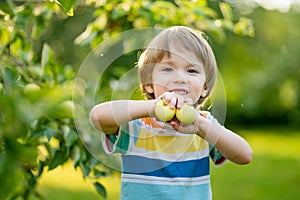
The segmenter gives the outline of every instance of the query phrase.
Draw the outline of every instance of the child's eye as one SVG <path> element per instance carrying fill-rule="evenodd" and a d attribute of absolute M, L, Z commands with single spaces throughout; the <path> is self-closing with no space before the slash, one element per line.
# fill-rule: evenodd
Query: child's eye
<path fill-rule="evenodd" d="M 173 68 L 168 66 L 165 66 L 163 69 L 163 71 L 169 72 L 173 71 Z"/>
<path fill-rule="evenodd" d="M 199 73 L 198 70 L 194 69 L 195 68 L 191 68 L 186 71 L 189 73 Z"/>

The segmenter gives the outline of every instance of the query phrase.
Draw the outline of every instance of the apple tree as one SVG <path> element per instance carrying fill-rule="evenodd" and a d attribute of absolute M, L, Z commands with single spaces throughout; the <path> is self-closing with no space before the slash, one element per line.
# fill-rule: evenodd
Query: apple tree
<path fill-rule="evenodd" d="M 54 20 L 64 23 L 76 16 L 78 11 L 83 9 L 91 13 L 92 19 L 76 37 L 71 45 L 65 47 L 65 52 L 72 48 L 81 48 L 86 47 L 91 50 L 115 33 L 131 29 L 146 27 L 162 27 L 174 25 L 186 25 L 203 30 L 217 41 L 225 40 L 227 30 L 243 36 L 254 36 L 253 27 L 250 20 L 242 17 L 234 17 L 231 6 L 224 2 L 199 0 L 193 1 L 183 1 L 171 0 L 167 1 L 129 0 L 120 0 L 102 1 L 90 0 L 18 1 L 9 0 L 0 2 L 0 158 L 0 179 L 2 183 L 0 189 L 0 199 L 15 199 L 19 197 L 26 199 L 33 197 L 41 197 L 36 188 L 39 179 L 43 173 L 65 163 L 71 159 L 75 168 L 80 168 L 84 177 L 89 177 L 99 194 L 105 197 L 106 193 L 105 189 L 96 179 L 113 171 L 90 154 L 80 140 L 73 118 L 74 105 L 72 99 L 72 94 L 76 72 L 78 66 L 61 57 L 54 46 L 41 39 Z M 128 66 L 120 65 L 117 74 L 111 70 L 107 73 L 106 80 L 117 79 Z M 112 87 L 108 84 L 103 84 L 102 89 L 109 92 Z M 55 31 L 50 38 L 55 36 L 56 31 L 60 32 L 59 28 L 54 26 Z M 73 29 L 62 30 L 68 34 L 72 34 Z M 40 44 L 38 49 L 36 43 Z"/>

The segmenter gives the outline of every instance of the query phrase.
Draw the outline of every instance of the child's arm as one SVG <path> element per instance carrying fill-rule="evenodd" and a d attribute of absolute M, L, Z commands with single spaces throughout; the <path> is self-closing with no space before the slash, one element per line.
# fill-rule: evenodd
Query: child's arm
<path fill-rule="evenodd" d="M 195 133 L 207 141 L 212 145 L 216 147 L 221 154 L 227 159 L 235 163 L 240 164 L 247 164 L 251 162 L 252 156 L 252 150 L 249 144 L 241 137 L 235 133 L 221 125 L 217 122 L 215 122 L 204 117 L 199 114 L 197 118 L 193 124 L 183 124 L 177 121 L 170 122 L 170 124 L 174 129 L 184 133 L 190 134 Z"/>
<path fill-rule="evenodd" d="M 153 115 L 155 104 L 157 100 L 116 100 L 118 101 L 113 101 L 102 103 L 97 105 L 91 110 L 90 115 L 90 119 L 94 127 L 102 131 L 106 134 L 116 134 L 120 125 L 128 122 L 134 119 L 151 116 Z"/>
<path fill-rule="evenodd" d="M 236 163 L 241 164 L 247 164 L 251 162 L 252 156 L 252 150 L 250 146 L 243 138 L 216 122 L 207 119 L 199 115 L 194 124 L 198 127 L 197 135 L 198 135 L 206 140 L 217 148 L 221 154 L 229 160 Z"/>

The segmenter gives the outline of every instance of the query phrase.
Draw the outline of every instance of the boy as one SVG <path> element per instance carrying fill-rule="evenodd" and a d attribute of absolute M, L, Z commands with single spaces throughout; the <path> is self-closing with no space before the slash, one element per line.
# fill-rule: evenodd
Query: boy
<path fill-rule="evenodd" d="M 151 41 L 148 47 L 139 58 L 138 69 L 141 88 L 148 100 L 121 100 L 106 102 L 95 106 L 90 113 L 90 118 L 93 126 L 102 131 L 105 138 L 103 144 L 107 153 L 122 153 L 122 174 L 121 199 L 152 199 L 173 199 L 201 199 L 205 200 L 212 199 L 210 184 L 209 156 L 216 165 L 222 164 L 226 159 L 239 164 L 248 164 L 252 158 L 252 151 L 248 143 L 242 138 L 219 124 L 208 112 L 198 111 L 194 122 L 190 124 L 181 123 L 176 116 L 167 122 L 163 122 L 157 119 L 155 107 L 161 99 L 172 110 L 180 110 L 184 104 L 189 104 L 196 108 L 204 103 L 211 93 L 215 84 L 217 71 L 216 62 L 212 51 L 206 40 L 197 32 L 189 28 L 181 26 L 175 26 L 163 31 Z"/>

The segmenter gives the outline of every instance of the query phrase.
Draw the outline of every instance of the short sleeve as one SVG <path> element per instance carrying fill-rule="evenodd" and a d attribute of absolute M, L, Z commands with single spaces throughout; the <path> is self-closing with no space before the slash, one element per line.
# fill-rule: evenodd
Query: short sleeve
<path fill-rule="evenodd" d="M 127 124 L 120 126 L 118 133 L 118 134 L 115 135 L 103 134 L 102 139 L 102 143 L 104 150 L 107 154 L 119 153 L 123 153 L 127 152 L 130 140 L 129 128 L 129 124 L 127 122 Z"/>
<path fill-rule="evenodd" d="M 209 150 L 210 149 L 209 153 L 210 157 L 215 165 L 218 166 L 220 166 L 226 162 L 226 158 L 217 150 L 217 148 L 211 145 L 210 146 Z"/>

